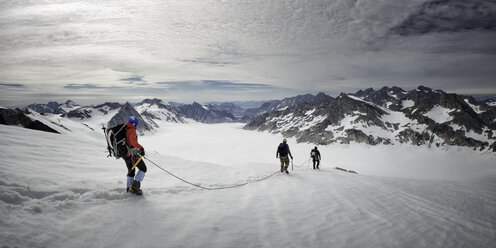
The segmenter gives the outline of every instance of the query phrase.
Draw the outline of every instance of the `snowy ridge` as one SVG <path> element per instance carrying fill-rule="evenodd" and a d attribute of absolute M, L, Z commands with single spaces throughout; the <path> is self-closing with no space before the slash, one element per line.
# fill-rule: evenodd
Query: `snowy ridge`
<path fill-rule="evenodd" d="M 171 123 L 169 122 L 178 123 L 185 123 L 185 116 L 179 112 L 180 110 L 167 104 L 164 104 L 162 100 L 158 99 L 145 99 L 145 100 L 135 105 L 134 107 L 140 114 L 144 118 L 146 122 L 152 125 L 156 128 L 158 128 L 161 126 L 160 123 Z"/>
<path fill-rule="evenodd" d="M 461 96 L 421 86 L 414 90 L 405 91 L 398 87 L 360 90 L 354 94 L 341 94 L 338 98 L 333 98 L 323 93 L 302 95 L 277 101 L 268 101 L 259 108 L 245 110 L 247 114 L 264 113 L 254 116 L 245 116 L 239 120 L 230 111 L 235 111 L 239 116 L 242 109 L 233 104 L 226 103 L 218 105 L 204 105 L 197 103 L 175 107 L 164 103 L 158 99 L 146 99 L 134 105 L 130 104 L 107 103 L 93 107 L 80 106 L 70 101 L 60 105 L 52 102 L 46 105 L 64 107 L 68 112 L 39 115 L 32 120 L 39 120 L 58 132 L 67 131 L 65 121 L 61 117 L 77 122 L 86 128 L 95 131 L 104 126 L 113 126 L 125 122 L 130 115 L 135 115 L 143 124 L 137 128 L 141 135 L 151 131 L 155 132 L 171 123 L 183 123 L 196 121 L 204 123 L 249 122 L 244 128 L 282 134 L 289 137 L 296 137 L 298 142 L 306 142 L 316 144 L 328 144 L 332 143 L 347 144 L 355 142 L 371 145 L 396 145 L 405 143 L 419 146 L 424 145 L 429 147 L 456 146 L 465 146 L 482 152 L 489 151 L 496 151 L 496 106 L 490 106 L 491 101 L 477 102 L 473 97 Z"/>
<path fill-rule="evenodd" d="M 383 144 L 390 145 L 396 145 L 406 143 L 417 145 L 436 146 L 467 146 L 480 151 L 496 151 L 496 136 L 492 134 L 496 129 L 496 108 L 490 106 L 485 103 L 478 103 L 472 99 L 468 100 L 455 94 L 448 94 L 439 90 L 432 90 L 422 86 L 412 91 L 405 91 L 397 87 L 389 88 L 385 87 L 377 91 L 370 89 L 359 91 L 355 94 L 342 94 L 338 97 L 327 102 L 316 104 L 300 104 L 293 107 L 257 116 L 245 126 L 246 129 L 265 131 L 282 134 L 289 137 L 296 137 L 299 142 L 308 142 L 318 144 L 326 144 L 335 143 L 347 144 L 351 142 L 365 143 L 371 145 Z M 473 110 L 477 105 L 478 113 Z"/>

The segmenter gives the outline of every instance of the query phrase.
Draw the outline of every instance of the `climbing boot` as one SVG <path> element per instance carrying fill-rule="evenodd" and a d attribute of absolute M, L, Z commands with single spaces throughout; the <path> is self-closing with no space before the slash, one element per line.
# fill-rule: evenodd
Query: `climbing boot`
<path fill-rule="evenodd" d="M 140 188 L 140 182 L 138 181 L 133 181 L 132 185 L 129 188 L 129 192 L 136 195 L 141 195 L 143 194 L 141 189 Z"/>

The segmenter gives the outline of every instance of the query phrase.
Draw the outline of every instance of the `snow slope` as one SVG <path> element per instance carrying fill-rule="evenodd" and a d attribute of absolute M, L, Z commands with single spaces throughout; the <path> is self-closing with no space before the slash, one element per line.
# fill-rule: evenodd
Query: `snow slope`
<path fill-rule="evenodd" d="M 381 149 L 356 145 L 319 147 L 324 159 L 321 171 L 310 170 L 307 161 L 311 146 L 289 141 L 295 160 L 295 170 L 288 175 L 278 174 L 266 180 L 236 188 L 214 191 L 202 190 L 180 182 L 147 161 L 148 171 L 143 184 L 145 196 L 141 198 L 130 196 L 124 192 L 126 170 L 123 161 L 106 157 L 105 141 L 83 136 L 79 133 L 53 134 L 16 127 L 0 125 L 1 148 L 4 154 L 0 159 L 0 242 L 4 247 L 492 247 L 496 246 L 496 189 L 494 155 L 475 153 L 469 150 L 426 150 L 410 146 Z M 162 128 L 156 134 L 140 137 L 140 143 L 145 146 L 147 157 L 169 171 L 196 183 L 213 187 L 248 182 L 274 173 L 278 168 L 274 150 L 282 137 L 265 133 L 242 130 L 239 124 L 206 125 L 202 124 L 171 125 Z M 335 165 L 356 170 L 359 174 L 351 174 L 333 169 Z M 422 173 L 428 167 L 432 171 Z"/>

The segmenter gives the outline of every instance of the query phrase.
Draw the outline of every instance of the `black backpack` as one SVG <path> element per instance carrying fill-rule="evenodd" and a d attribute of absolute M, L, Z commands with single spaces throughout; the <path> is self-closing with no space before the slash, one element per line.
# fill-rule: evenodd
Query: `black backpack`
<path fill-rule="evenodd" d="M 126 155 L 128 152 L 128 148 L 126 140 L 126 135 L 127 127 L 125 124 L 121 124 L 110 128 L 103 128 L 104 130 L 105 135 L 107 143 L 107 148 L 109 152 L 109 156 L 113 156 L 117 159 L 122 157 Z"/>
<path fill-rule="evenodd" d="M 284 143 L 280 143 L 278 147 L 277 152 L 278 152 L 280 156 L 287 156 L 288 154 L 288 145 Z"/>

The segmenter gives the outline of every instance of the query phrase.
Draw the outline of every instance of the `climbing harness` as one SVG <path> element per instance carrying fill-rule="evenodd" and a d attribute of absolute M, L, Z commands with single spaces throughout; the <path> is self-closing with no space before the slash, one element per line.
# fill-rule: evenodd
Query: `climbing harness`
<path fill-rule="evenodd" d="M 140 158 L 141 160 L 141 157 L 145 159 L 163 171 L 181 181 L 190 185 L 206 190 L 217 190 L 233 188 L 240 187 L 249 184 L 262 181 L 267 179 L 277 174 L 278 174 L 279 170 L 274 173 L 262 178 L 255 180 L 243 183 L 218 187 L 209 187 L 201 186 L 201 185 L 190 182 L 166 170 L 146 157 L 141 156 Z"/>

